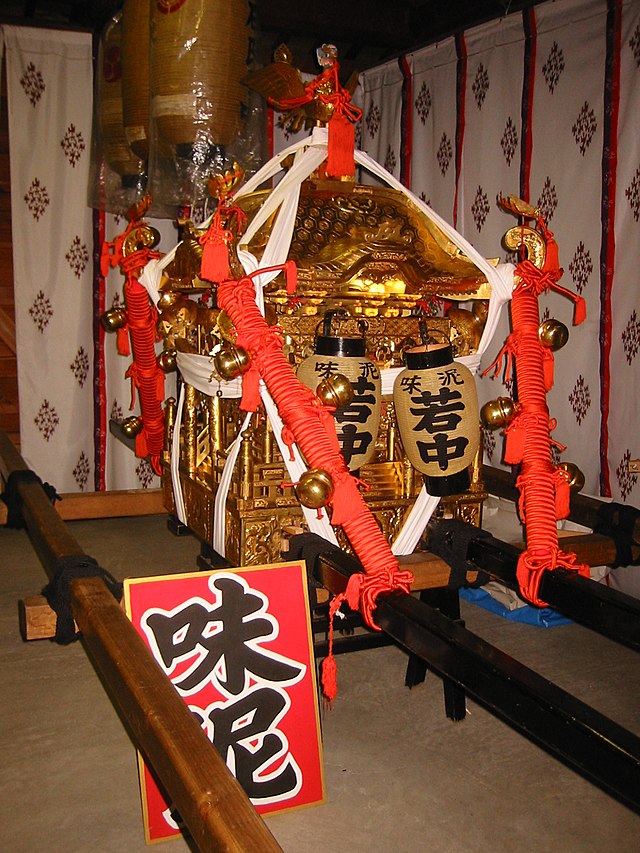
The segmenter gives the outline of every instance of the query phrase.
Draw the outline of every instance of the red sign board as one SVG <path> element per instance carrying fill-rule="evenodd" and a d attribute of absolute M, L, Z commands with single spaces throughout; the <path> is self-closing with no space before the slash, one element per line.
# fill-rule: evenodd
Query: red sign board
<path fill-rule="evenodd" d="M 322 802 L 324 791 L 317 693 L 304 563 L 285 563 L 276 565 L 125 580 L 125 602 L 128 616 L 259 812 L 264 814 Z M 176 836 L 180 831 L 179 817 L 164 797 L 148 767 L 139 758 L 146 835 L 148 843 Z"/>

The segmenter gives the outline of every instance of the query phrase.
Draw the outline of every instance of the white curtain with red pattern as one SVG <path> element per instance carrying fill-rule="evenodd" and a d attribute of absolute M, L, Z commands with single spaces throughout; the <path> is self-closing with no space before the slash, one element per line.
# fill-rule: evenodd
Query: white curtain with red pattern
<path fill-rule="evenodd" d="M 136 458 L 132 450 L 110 432 L 108 423 L 141 412 L 126 373 L 132 358 L 118 355 L 115 336 L 105 334 L 98 321 L 104 310 L 122 303 L 123 277 L 116 268 L 103 280 L 97 273 L 101 238 L 111 240 L 126 227 L 126 220 L 110 215 L 97 216 L 87 204 L 93 104 L 93 71 L 92 40 L 89 34 L 7 26 L 2 28 L 7 70 L 12 211 L 12 229 L 21 441 L 22 454 L 41 479 L 66 492 L 159 487 L 159 481 L 147 459 Z M 150 222 L 161 232 L 161 250 L 169 251 L 177 240 L 175 226 L 168 220 Z M 175 378 L 168 377 L 165 393 L 175 395 Z"/>
<path fill-rule="evenodd" d="M 454 225 L 454 206 L 456 182 L 455 147 L 457 121 L 456 96 L 456 46 L 453 38 L 449 38 L 411 57 L 412 92 L 411 105 L 413 123 L 410 143 L 412 150 L 410 182 L 413 191 L 441 216 Z"/>
<path fill-rule="evenodd" d="M 570 328 L 570 342 L 555 354 L 555 384 L 548 398 L 550 415 L 558 422 L 552 436 L 567 449 L 553 448 L 556 461 L 576 462 L 586 476 L 586 492 L 638 504 L 638 475 L 629 469 L 629 461 L 640 457 L 638 376 L 640 341 L 640 298 L 637 284 L 640 261 L 640 135 L 637 116 L 640 105 L 640 4 L 631 0 L 555 0 L 472 29 L 362 75 L 364 109 L 362 147 L 380 161 L 389 163 L 412 190 L 455 226 L 484 256 L 511 260 L 501 243 L 504 232 L 517 222 L 498 207 L 499 194 L 512 194 L 540 207 L 558 242 L 564 275 L 561 284 L 586 300 L 587 321 L 572 327 L 573 301 L 551 291 L 540 299 L 541 318 L 556 318 Z M 503 375 L 478 381 L 481 401 L 509 394 L 513 388 Z M 492 464 L 500 464 L 503 442 L 501 434 L 487 433 L 484 458 Z M 510 329 L 505 321 L 483 359 L 483 368 L 492 363 Z"/>
<path fill-rule="evenodd" d="M 92 45 L 90 35 L 28 28 L 4 27 L 8 93 L 15 305 L 22 454 L 42 479 L 55 485 L 59 492 L 93 488 L 94 453 L 93 444 L 93 352 L 92 307 L 93 253 L 92 212 L 87 203 L 92 105 Z"/>
<path fill-rule="evenodd" d="M 396 178 L 401 179 L 401 146 L 402 142 L 401 127 L 402 97 L 403 76 L 397 61 L 393 61 L 366 73 L 366 84 L 363 88 L 362 118 L 359 138 L 360 148 L 371 156 Z M 362 175 L 364 181 L 371 180 L 370 176 Z"/>

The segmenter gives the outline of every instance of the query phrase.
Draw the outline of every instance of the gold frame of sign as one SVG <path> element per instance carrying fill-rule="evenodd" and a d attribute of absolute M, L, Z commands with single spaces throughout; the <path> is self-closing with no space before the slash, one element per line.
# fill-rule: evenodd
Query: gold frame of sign
<path fill-rule="evenodd" d="M 281 326 L 285 353 L 294 368 L 312 352 L 317 328 L 327 310 L 336 311 L 338 336 L 366 336 L 367 353 L 380 368 L 401 366 L 403 349 L 421 340 L 420 320 L 450 337 L 455 356 L 475 352 L 482 330 L 483 312 L 455 308 L 450 318 L 428 316 L 419 309 L 437 297 L 460 301 L 488 299 L 490 292 L 487 280 L 470 261 L 405 195 L 392 189 L 310 179 L 303 184 L 290 253 L 298 268 L 298 287 L 292 300 L 280 275 L 264 291 L 267 321 Z M 293 488 L 281 489 L 289 478 L 270 425 L 260 405 L 243 437 L 226 502 L 226 559 L 234 565 L 256 565 L 280 560 L 283 530 L 287 527 L 305 528 L 304 517 Z M 174 428 L 180 428 L 179 472 L 188 527 L 206 544 L 212 546 L 214 501 L 228 449 L 238 433 L 243 417 L 237 400 L 217 396 L 215 377 L 210 397 L 187 385 L 181 425 L 175 426 L 175 400 L 167 403 L 162 485 L 166 510 L 176 514 L 170 470 L 170 450 Z M 397 429 L 392 398 L 384 396 L 374 459 L 359 470 L 358 477 L 369 486 L 363 497 L 390 543 L 394 540 L 421 487 L 422 479 L 408 460 Z M 216 342 L 233 342 L 234 334 L 227 315 L 212 310 L 205 329 L 196 315 L 172 332 L 171 343 L 178 349 L 207 355 Z M 471 486 L 465 493 L 442 498 L 435 515 L 458 518 L 479 526 L 485 497 L 478 454 L 471 467 Z M 193 292 L 203 289 L 197 278 L 198 258 L 194 258 L 193 285 L 186 280 L 184 256 L 173 279 L 171 266 L 162 285 L 170 314 L 172 291 Z M 250 222 L 267 195 L 259 192 L 238 199 Z M 260 259 L 273 222 L 268 221 L 251 242 L 250 250 Z M 341 546 L 350 549 L 340 530 L 336 531 Z"/>

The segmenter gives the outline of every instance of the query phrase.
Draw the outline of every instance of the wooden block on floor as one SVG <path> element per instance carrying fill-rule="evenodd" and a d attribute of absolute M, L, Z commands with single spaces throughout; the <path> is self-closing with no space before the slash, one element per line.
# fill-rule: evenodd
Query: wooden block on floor
<path fill-rule="evenodd" d="M 113 491 L 63 494 L 60 501 L 56 501 L 55 508 L 58 514 L 64 521 L 166 514 L 161 489 L 140 489 Z M 5 504 L 0 502 L 0 525 L 5 525 L 7 516 L 7 508 Z"/>
<path fill-rule="evenodd" d="M 57 616 L 51 608 L 43 595 L 33 595 L 19 601 L 19 618 L 20 632 L 23 640 L 27 641 L 43 639 L 51 639 L 55 636 Z"/>

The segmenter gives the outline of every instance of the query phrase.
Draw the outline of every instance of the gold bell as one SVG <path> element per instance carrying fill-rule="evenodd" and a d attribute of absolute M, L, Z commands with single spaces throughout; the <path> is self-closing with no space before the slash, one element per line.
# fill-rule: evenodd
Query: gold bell
<path fill-rule="evenodd" d="M 161 292 L 156 306 L 159 312 L 163 311 L 167 308 L 183 300 L 184 299 L 183 294 L 177 291 L 166 290 Z"/>
<path fill-rule="evenodd" d="M 558 465 L 557 468 L 563 471 L 568 482 L 569 487 L 571 491 L 576 492 L 581 491 L 585 484 L 585 477 L 582 471 L 576 464 L 569 462 L 563 462 Z"/>
<path fill-rule="evenodd" d="M 216 371 L 223 380 L 230 381 L 242 374 L 249 368 L 251 362 L 249 354 L 244 349 L 225 342 L 220 345 L 213 358 Z"/>
<path fill-rule="evenodd" d="M 142 418 L 135 416 L 131 416 L 124 419 L 121 425 L 121 430 L 125 437 L 130 438 L 135 438 L 141 431 L 143 427 L 143 423 Z"/>
<path fill-rule="evenodd" d="M 330 500 L 333 494 L 334 486 L 331 476 L 325 469 L 319 468 L 306 470 L 301 476 L 295 488 L 297 496 L 301 504 L 306 507 L 312 509 L 318 509 L 325 506 Z"/>
<path fill-rule="evenodd" d="M 123 327 L 127 321 L 126 309 L 122 307 L 114 307 L 104 312 L 101 318 L 101 325 L 106 332 L 114 332 Z"/>
<path fill-rule="evenodd" d="M 166 374 L 173 372 L 177 369 L 177 355 L 175 349 L 166 349 L 161 352 L 158 358 L 158 364 L 161 370 Z"/>
<path fill-rule="evenodd" d="M 516 415 L 516 407 L 514 402 L 511 398 L 505 397 L 500 397 L 484 404 L 480 411 L 481 420 L 484 426 L 489 429 L 497 429 L 510 423 Z"/>
<path fill-rule="evenodd" d="M 567 343 L 569 336 L 569 331 L 565 324 L 555 319 L 549 319 L 542 322 L 539 327 L 538 334 L 539 339 L 542 345 L 553 351 L 559 350 Z"/>
<path fill-rule="evenodd" d="M 316 395 L 325 406 L 330 406 L 337 409 L 352 402 L 354 396 L 354 392 L 352 384 L 344 374 L 338 373 L 332 373 L 325 377 L 316 387 Z"/>

